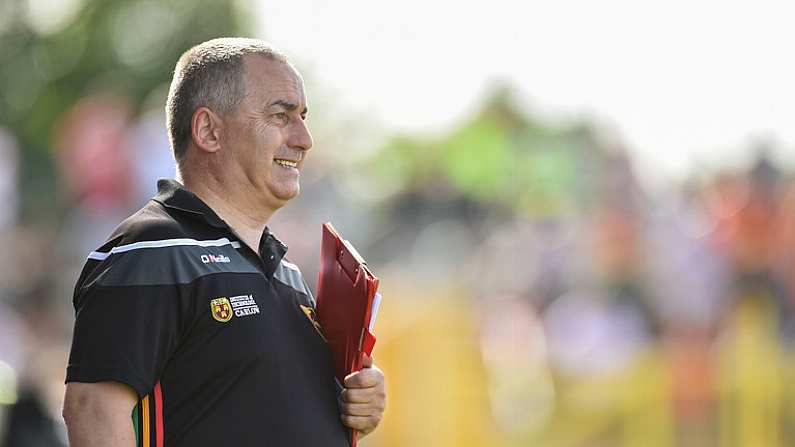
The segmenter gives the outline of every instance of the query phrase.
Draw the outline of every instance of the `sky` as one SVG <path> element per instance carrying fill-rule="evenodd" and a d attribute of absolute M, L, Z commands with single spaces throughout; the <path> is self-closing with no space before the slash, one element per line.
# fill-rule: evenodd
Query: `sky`
<path fill-rule="evenodd" d="M 773 1 L 658 1 L 605 0 L 594 2 L 568 0 L 467 2 L 404 0 L 399 2 L 294 0 L 290 2 L 258 2 L 254 8 L 264 37 L 285 51 L 327 93 L 333 95 L 340 115 L 367 114 L 392 132 L 442 133 L 471 113 L 495 81 L 508 81 L 518 87 L 522 103 L 532 112 L 553 123 L 587 117 L 603 125 L 630 149 L 641 172 L 657 180 L 679 179 L 698 170 L 744 165 L 751 157 L 750 144 L 758 140 L 775 142 L 774 158 L 795 167 L 795 60 L 788 51 L 795 40 L 795 29 L 790 22 L 795 6 Z"/>

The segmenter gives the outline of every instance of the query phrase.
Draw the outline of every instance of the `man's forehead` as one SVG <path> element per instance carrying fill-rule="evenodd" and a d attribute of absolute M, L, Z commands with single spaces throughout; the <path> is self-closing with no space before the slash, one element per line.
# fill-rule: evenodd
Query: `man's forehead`
<path fill-rule="evenodd" d="M 258 55 L 249 55 L 244 58 L 246 78 L 250 89 L 249 93 L 264 99 L 279 99 L 278 97 L 302 104 L 305 102 L 303 83 L 301 76 L 292 66 L 287 63 Z"/>

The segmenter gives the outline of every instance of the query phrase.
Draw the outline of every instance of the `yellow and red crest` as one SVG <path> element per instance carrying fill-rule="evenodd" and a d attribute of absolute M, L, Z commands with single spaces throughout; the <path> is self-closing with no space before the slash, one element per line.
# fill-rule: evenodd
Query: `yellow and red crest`
<path fill-rule="evenodd" d="M 323 334 L 322 329 L 317 319 L 315 311 L 312 307 L 305 306 L 303 305 L 299 305 L 302 310 L 320 336 L 326 341 L 325 337 Z"/>
<path fill-rule="evenodd" d="M 233 314 L 231 304 L 227 297 L 220 297 L 210 301 L 210 306 L 212 315 L 215 320 L 221 322 L 227 322 L 231 319 Z"/>

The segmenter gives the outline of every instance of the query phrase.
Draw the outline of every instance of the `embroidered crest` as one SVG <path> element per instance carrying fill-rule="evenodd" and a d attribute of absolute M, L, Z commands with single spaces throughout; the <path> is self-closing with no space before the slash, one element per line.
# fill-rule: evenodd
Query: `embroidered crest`
<path fill-rule="evenodd" d="M 231 319 L 233 314 L 230 302 L 228 298 L 224 297 L 220 297 L 210 301 L 210 306 L 212 315 L 215 320 L 223 323 L 227 322 Z"/>
<path fill-rule="evenodd" d="M 323 334 L 321 326 L 317 320 L 314 308 L 307 306 L 299 305 L 302 310 L 306 316 L 310 321 L 320 336 L 326 341 L 325 337 Z"/>

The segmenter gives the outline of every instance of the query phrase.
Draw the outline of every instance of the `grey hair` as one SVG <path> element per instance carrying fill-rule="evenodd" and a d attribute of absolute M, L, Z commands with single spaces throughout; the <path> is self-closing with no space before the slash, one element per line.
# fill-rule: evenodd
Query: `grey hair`
<path fill-rule="evenodd" d="M 246 94 L 246 83 L 244 77 L 244 55 L 255 54 L 289 64 L 285 55 L 265 41 L 246 38 L 218 38 L 201 43 L 191 48 L 181 56 L 176 65 L 166 104 L 166 118 L 170 144 L 178 164 L 183 160 L 191 139 L 193 114 L 198 107 L 207 107 L 222 116 L 234 110 L 243 100 Z"/>

